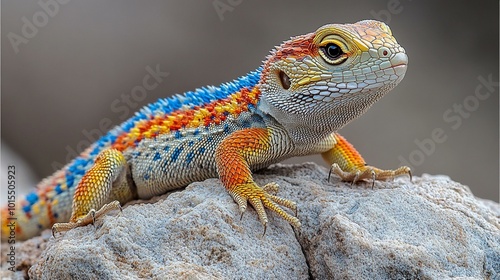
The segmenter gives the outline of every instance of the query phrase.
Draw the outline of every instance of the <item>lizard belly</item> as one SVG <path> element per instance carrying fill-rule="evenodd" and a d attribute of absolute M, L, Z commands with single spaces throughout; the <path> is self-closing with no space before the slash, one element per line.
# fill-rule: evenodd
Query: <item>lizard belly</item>
<path fill-rule="evenodd" d="M 210 136 L 203 136 L 196 138 L 185 138 L 177 140 L 163 141 L 159 138 L 150 140 L 143 141 L 130 154 L 130 162 L 133 181 L 137 187 L 138 197 L 142 199 L 147 199 L 155 196 L 160 195 L 172 190 L 184 187 L 193 182 L 200 181 L 210 178 L 216 178 L 217 174 L 214 157 L 216 148 L 223 138 L 223 135 L 212 135 Z"/>

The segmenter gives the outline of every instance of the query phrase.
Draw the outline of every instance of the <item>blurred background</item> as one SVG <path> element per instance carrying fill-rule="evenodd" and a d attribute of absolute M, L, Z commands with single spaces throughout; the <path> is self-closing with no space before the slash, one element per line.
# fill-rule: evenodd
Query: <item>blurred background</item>
<path fill-rule="evenodd" d="M 2 61 L 1 131 L 2 143 L 2 177 L 6 171 L 5 165 L 15 164 L 17 168 L 18 187 L 32 187 L 36 181 L 51 174 L 113 125 L 121 123 L 143 105 L 164 97 L 206 85 L 216 85 L 245 74 L 258 67 L 271 48 L 292 36 L 310 32 L 327 23 L 350 23 L 365 19 L 378 19 L 388 23 L 397 39 L 409 54 L 409 67 L 405 78 L 398 87 L 376 104 L 363 116 L 340 131 L 361 153 L 370 164 L 383 168 L 396 168 L 403 164 L 410 165 L 415 176 L 424 173 L 448 175 L 453 179 L 469 186 L 476 196 L 499 201 L 499 115 L 498 82 L 499 40 L 498 1 L 463 2 L 451 1 L 372 0 L 356 1 L 260 1 L 238 0 L 176 1 L 88 0 L 84 1 L 52 0 L 28 1 L 6 0 L 1 5 Z M 169 72 L 158 77 L 157 87 L 140 96 L 132 95 L 132 88 L 143 85 L 143 79 L 150 71 Z M 323 163 L 319 155 L 290 162 L 314 161 Z"/>

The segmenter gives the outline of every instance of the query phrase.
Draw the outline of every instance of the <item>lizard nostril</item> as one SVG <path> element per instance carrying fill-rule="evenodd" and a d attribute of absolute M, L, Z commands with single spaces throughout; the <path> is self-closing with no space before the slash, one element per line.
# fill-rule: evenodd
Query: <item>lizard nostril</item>
<path fill-rule="evenodd" d="M 279 77 L 281 84 L 284 89 L 289 89 L 291 84 L 290 79 L 288 75 L 286 75 L 286 73 L 282 71 L 279 72 Z"/>

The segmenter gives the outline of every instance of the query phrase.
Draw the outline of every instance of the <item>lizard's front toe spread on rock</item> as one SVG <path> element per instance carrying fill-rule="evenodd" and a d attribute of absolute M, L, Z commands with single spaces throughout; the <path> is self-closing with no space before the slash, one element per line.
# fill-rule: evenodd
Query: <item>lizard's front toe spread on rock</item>
<path fill-rule="evenodd" d="M 345 180 L 355 182 L 361 180 L 383 180 L 410 173 L 409 168 L 403 167 L 392 170 L 383 170 L 366 165 L 364 159 L 337 131 L 354 119 L 360 116 L 373 104 L 397 85 L 404 77 L 408 61 L 405 51 L 397 42 L 388 26 L 378 21 L 366 20 L 351 24 L 331 24 L 320 27 L 315 32 L 293 37 L 275 48 L 257 70 L 217 87 L 210 86 L 159 100 L 142 108 L 134 116 L 112 129 L 62 169 L 41 182 L 36 190 L 17 205 L 17 238 L 26 239 L 53 225 L 54 233 L 94 223 L 95 219 L 129 201 L 136 199 L 147 199 L 201 180 L 218 177 L 237 203 L 241 212 L 245 211 L 248 202 L 254 207 L 264 227 L 268 226 L 267 214 L 275 213 L 296 228 L 300 226 L 299 219 L 288 213 L 285 207 L 296 213 L 298 205 L 289 198 L 278 197 L 277 184 L 269 184 L 261 188 L 253 180 L 252 172 L 291 157 L 320 153 L 332 167 L 331 171 Z M 9 235 L 8 208 L 2 209 L 2 239 Z"/>
<path fill-rule="evenodd" d="M 267 208 L 278 215 L 283 218 L 296 228 L 300 228 L 300 222 L 298 218 L 290 215 L 281 208 L 280 205 L 290 209 L 296 212 L 296 203 L 287 199 L 282 198 L 268 193 L 265 188 L 261 188 L 251 182 L 250 184 L 244 185 L 239 185 L 233 190 L 230 193 L 239 206 L 241 212 L 243 213 L 246 209 L 247 201 L 253 206 L 256 211 L 261 222 L 264 226 L 264 234 L 266 229 L 268 221 L 265 209 Z"/>
<path fill-rule="evenodd" d="M 366 164 L 363 158 L 345 138 L 336 133 L 334 136 L 336 144 L 333 148 L 321 154 L 327 162 L 332 162 L 328 178 L 329 181 L 332 173 L 333 173 L 339 176 L 342 180 L 354 183 L 363 180 L 372 180 L 372 188 L 375 180 L 381 180 L 394 179 L 395 177 L 408 174 L 411 181 L 411 171 L 409 167 L 405 166 L 400 167 L 394 170 L 383 170 Z"/>
<path fill-rule="evenodd" d="M 355 183 L 362 180 L 372 180 L 373 183 L 376 180 L 382 180 L 393 179 L 398 176 L 405 175 L 409 175 L 411 181 L 411 171 L 409 167 L 405 166 L 400 167 L 394 170 L 385 170 L 379 169 L 375 167 L 367 165 L 354 167 L 349 171 L 343 171 L 337 163 L 333 163 L 330 170 L 329 179 L 332 172 L 337 175 L 344 181 Z"/>

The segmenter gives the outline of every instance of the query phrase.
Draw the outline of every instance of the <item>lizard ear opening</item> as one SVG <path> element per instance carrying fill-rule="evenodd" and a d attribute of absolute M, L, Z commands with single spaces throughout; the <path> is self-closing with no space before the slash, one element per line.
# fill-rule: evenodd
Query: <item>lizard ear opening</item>
<path fill-rule="evenodd" d="M 291 84 L 289 76 L 284 72 L 283 71 L 279 71 L 279 79 L 283 88 L 287 90 L 290 88 Z"/>

